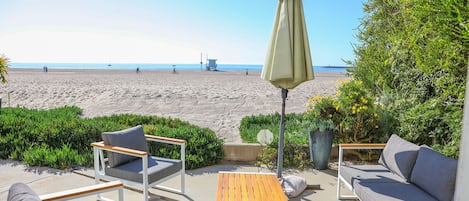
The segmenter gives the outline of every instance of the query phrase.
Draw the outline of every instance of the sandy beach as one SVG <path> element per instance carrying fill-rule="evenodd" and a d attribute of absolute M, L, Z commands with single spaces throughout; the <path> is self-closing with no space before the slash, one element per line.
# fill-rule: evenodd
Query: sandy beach
<path fill-rule="evenodd" d="M 127 113 L 177 118 L 202 127 L 206 127 L 216 132 L 217 136 L 228 142 L 241 142 L 238 129 L 241 119 L 245 116 L 257 114 L 269 114 L 281 111 L 281 103 L 280 90 L 260 78 L 260 72 L 252 71 L 246 76 L 245 71 L 178 71 L 175 75 L 170 71 L 143 71 L 139 74 L 130 70 L 68 70 L 50 69 L 46 74 L 40 69 L 9 69 L 7 78 L 8 84 L 0 84 L 0 97 L 2 97 L 2 107 L 21 107 L 43 109 L 74 105 L 83 109 L 85 117 L 105 116 L 113 114 Z M 343 73 L 332 73 L 316 72 L 314 80 L 302 84 L 289 92 L 286 104 L 286 113 L 294 113 L 304 112 L 307 98 L 318 94 L 325 95 L 334 95 L 339 80 L 347 79 Z M 10 97 L 8 101 L 8 92 Z"/>

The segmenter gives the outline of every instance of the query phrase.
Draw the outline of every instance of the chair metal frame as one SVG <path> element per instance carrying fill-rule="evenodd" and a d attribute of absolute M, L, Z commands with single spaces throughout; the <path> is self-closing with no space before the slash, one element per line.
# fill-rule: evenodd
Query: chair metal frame
<path fill-rule="evenodd" d="M 384 149 L 384 148 L 386 144 L 375 144 L 369 143 L 371 144 L 339 144 L 339 154 L 337 184 L 337 199 L 339 200 L 346 199 L 359 199 L 357 195 L 355 193 L 353 188 L 351 184 L 346 181 L 341 174 L 341 166 L 343 166 L 344 165 L 343 160 L 343 155 L 344 150 L 349 149 L 359 150 L 362 149 Z M 342 182 L 346 187 L 353 192 L 353 195 L 342 195 L 341 192 L 341 186 Z"/>
<path fill-rule="evenodd" d="M 176 173 L 159 180 L 149 184 L 148 175 L 148 153 L 146 152 L 122 147 L 105 145 L 104 142 L 98 142 L 92 143 L 94 155 L 94 160 L 95 182 L 98 183 L 102 180 L 106 180 L 110 181 L 115 180 L 120 180 L 127 186 L 133 187 L 142 190 L 144 195 L 144 200 L 147 201 L 149 194 L 148 189 L 151 187 L 174 193 L 181 194 L 185 194 L 185 153 L 186 141 L 178 139 L 162 137 L 150 135 L 145 135 L 146 141 L 151 141 L 169 144 L 178 145 L 181 147 L 181 157 L 182 167 L 180 171 Z M 105 174 L 105 160 L 103 151 L 107 151 L 117 153 L 138 157 L 142 158 L 142 165 L 143 169 L 142 172 L 143 180 L 141 183 L 132 181 L 125 180 L 121 178 L 110 176 Z M 181 181 L 180 182 L 181 184 L 180 189 L 176 189 L 164 186 L 158 185 L 159 184 L 180 174 Z M 98 200 L 100 197 L 98 194 Z"/>

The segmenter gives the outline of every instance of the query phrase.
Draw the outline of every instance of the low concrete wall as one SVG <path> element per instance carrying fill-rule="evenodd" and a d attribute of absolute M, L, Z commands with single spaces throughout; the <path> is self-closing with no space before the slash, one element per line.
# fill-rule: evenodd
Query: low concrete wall
<path fill-rule="evenodd" d="M 263 148 L 263 146 L 259 144 L 237 143 L 225 143 L 223 147 L 225 155 L 225 156 L 224 160 L 231 161 L 237 161 L 248 162 L 255 161 L 258 155 Z"/>
<path fill-rule="evenodd" d="M 225 155 L 225 156 L 224 160 L 228 161 L 232 161 L 249 162 L 256 161 L 257 156 L 264 147 L 265 146 L 259 145 L 261 144 L 239 143 L 225 143 L 223 147 Z M 333 146 L 331 150 L 330 159 L 337 158 L 338 156 L 338 146 L 334 145 Z"/>

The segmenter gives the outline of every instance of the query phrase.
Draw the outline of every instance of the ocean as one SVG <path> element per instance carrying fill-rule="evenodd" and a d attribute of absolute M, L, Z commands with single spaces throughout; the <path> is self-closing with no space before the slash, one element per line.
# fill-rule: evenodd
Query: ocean
<path fill-rule="evenodd" d="M 41 69 L 46 66 L 50 69 L 98 69 L 131 70 L 135 70 L 137 67 L 141 70 L 172 70 L 174 66 L 175 70 L 205 70 L 205 64 L 202 65 L 198 64 L 148 64 L 126 63 L 107 64 L 103 63 L 13 63 L 9 63 L 9 68 L 34 68 Z M 238 70 L 261 71 L 262 69 L 262 65 L 236 64 L 218 64 L 216 69 L 221 71 L 232 70 Z M 313 69 L 316 72 L 346 72 L 347 67 L 341 66 L 314 66 Z"/>

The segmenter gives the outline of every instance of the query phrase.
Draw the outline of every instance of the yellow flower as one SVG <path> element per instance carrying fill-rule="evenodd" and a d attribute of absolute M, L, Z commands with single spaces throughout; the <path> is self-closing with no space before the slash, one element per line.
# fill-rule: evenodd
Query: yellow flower
<path fill-rule="evenodd" d="M 329 114 L 328 117 L 331 118 L 332 118 L 332 114 Z"/>
<path fill-rule="evenodd" d="M 339 106 L 338 105 L 335 107 L 336 111 L 340 110 L 339 109 Z"/>
<path fill-rule="evenodd" d="M 363 97 L 360 98 L 360 99 L 362 103 L 367 104 L 368 102 L 368 100 Z"/>

